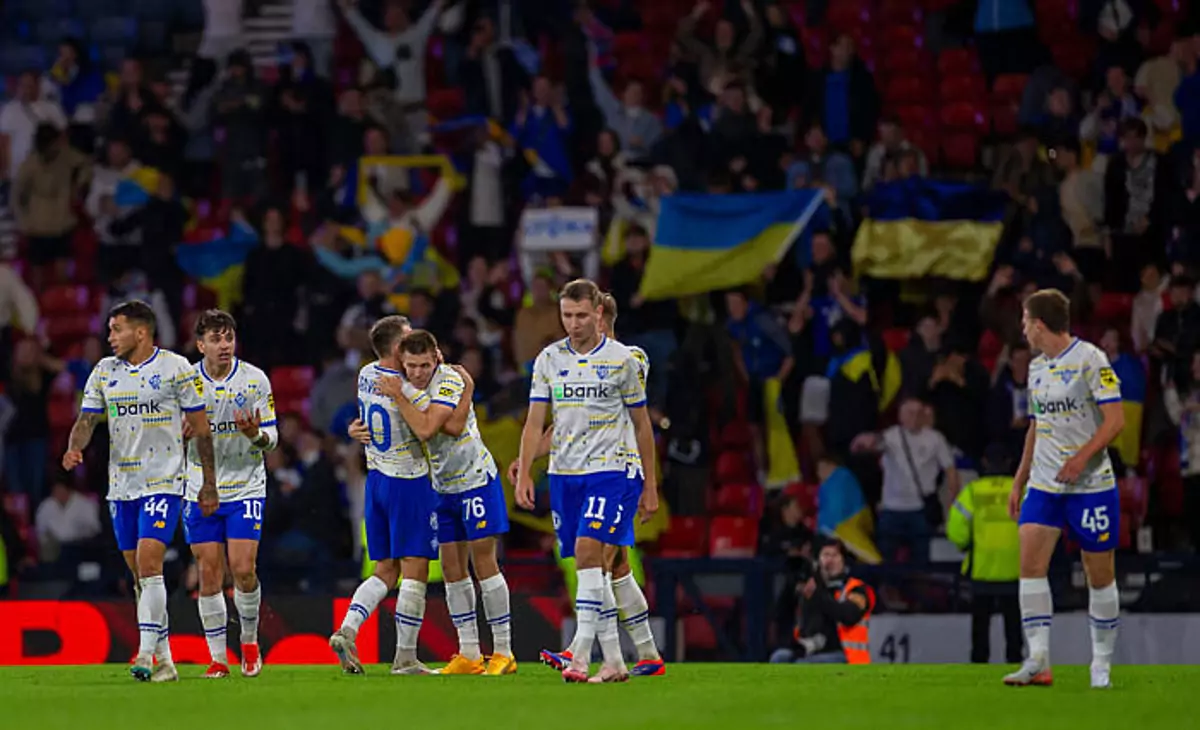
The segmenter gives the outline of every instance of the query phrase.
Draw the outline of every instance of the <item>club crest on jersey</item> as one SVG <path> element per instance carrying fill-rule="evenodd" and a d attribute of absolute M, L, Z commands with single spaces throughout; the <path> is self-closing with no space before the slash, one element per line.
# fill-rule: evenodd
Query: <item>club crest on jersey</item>
<path fill-rule="evenodd" d="M 557 373 L 559 377 L 566 377 L 569 375 L 570 371 L 568 370 L 561 370 Z"/>
<path fill-rule="evenodd" d="M 1069 385 L 1071 381 L 1078 372 L 1078 370 L 1074 368 L 1058 368 L 1054 370 L 1055 375 L 1059 378 L 1063 385 Z"/>
<path fill-rule="evenodd" d="M 239 393 L 235 396 L 234 401 L 239 408 L 244 407 L 247 401 L 246 397 L 243 393 Z"/>
<path fill-rule="evenodd" d="M 118 383 L 118 380 L 114 379 L 112 379 L 107 383 L 107 387 L 110 388 L 116 387 Z"/>
<path fill-rule="evenodd" d="M 594 363 L 592 367 L 595 374 L 598 379 L 603 380 L 607 379 L 609 375 L 618 370 L 619 366 L 607 363 Z"/>

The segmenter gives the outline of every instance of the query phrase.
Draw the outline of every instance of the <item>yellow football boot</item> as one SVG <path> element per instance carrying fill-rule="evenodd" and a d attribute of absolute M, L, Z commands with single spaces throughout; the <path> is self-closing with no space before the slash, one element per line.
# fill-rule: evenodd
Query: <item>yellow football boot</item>
<path fill-rule="evenodd" d="M 438 671 L 438 674 L 445 675 L 481 675 L 485 673 L 485 664 L 482 657 L 472 660 L 456 653 L 445 667 Z"/>
<path fill-rule="evenodd" d="M 517 663 L 514 657 L 508 655 L 494 654 L 488 659 L 485 674 L 489 676 L 499 676 L 517 673 Z"/>

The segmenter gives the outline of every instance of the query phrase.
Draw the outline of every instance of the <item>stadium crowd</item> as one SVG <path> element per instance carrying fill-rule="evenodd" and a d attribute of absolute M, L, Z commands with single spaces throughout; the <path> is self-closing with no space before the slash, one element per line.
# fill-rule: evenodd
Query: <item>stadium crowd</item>
<path fill-rule="evenodd" d="M 249 38 L 263 3 L 207 0 L 203 19 L 169 1 L 122 36 L 96 8 L 134 5 L 89 0 L 70 21 L 43 17 L 34 3 L 3 3 L 5 98 L 0 112 L 0 435 L 5 463 L 0 528 L 12 561 L 31 577 L 63 575 L 111 530 L 99 514 L 108 444 L 97 434 L 80 480 L 54 470 L 88 370 L 104 353 L 103 314 L 113 302 L 141 297 L 156 309 L 160 344 L 198 360 L 190 329 L 199 311 L 220 304 L 237 314 L 242 356 L 271 373 L 281 417 L 279 449 L 270 453 L 263 569 L 312 585 L 356 569 L 365 464 L 344 433 L 355 412 L 355 372 L 370 356 L 365 333 L 377 318 L 397 311 L 438 336 L 446 356 L 472 373 L 477 404 L 491 419 L 522 412 L 532 357 L 562 333 L 554 291 L 575 275 L 595 276 L 617 298 L 619 339 L 644 347 L 652 364 L 649 387 L 672 521 L 656 547 L 671 555 L 809 555 L 812 534 L 843 521 L 820 512 L 859 502 L 877 514 L 866 534 L 886 560 L 926 561 L 945 509 L 988 452 L 1016 464 L 1029 414 L 1025 390 L 1031 352 L 1020 340 L 1021 297 L 1052 285 L 1071 294 L 1077 334 L 1102 344 L 1138 417 L 1119 447 L 1129 512 L 1120 545 L 1131 550 L 1146 525 L 1156 548 L 1200 547 L 1200 203 L 1200 24 L 1186 2 L 982 0 L 743 2 L 440 0 L 292 0 L 292 27 L 277 44 Z M 680 191 L 725 195 L 797 188 L 820 189 L 824 204 L 784 256 L 743 288 L 649 301 L 639 294 L 662 198 Z M 877 186 L 923 177 L 973 181 L 1006 197 L 1002 234 L 984 281 L 866 276 L 851 253 Z M 594 208 L 600 221 L 591 250 L 525 252 L 523 217 L 528 210 Z M 799 468 L 780 482 L 771 465 L 780 425 Z M 531 532 L 510 537 L 509 550 L 544 547 L 545 537 Z"/>

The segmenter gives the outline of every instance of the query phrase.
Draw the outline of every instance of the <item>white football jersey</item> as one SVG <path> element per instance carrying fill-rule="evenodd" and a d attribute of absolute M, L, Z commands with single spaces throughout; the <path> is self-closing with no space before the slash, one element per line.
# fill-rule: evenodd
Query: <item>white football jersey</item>
<path fill-rule="evenodd" d="M 221 380 L 214 380 L 206 371 L 202 361 L 194 369 L 204 381 L 206 412 L 213 433 L 217 485 L 221 503 L 266 497 L 266 472 L 262 449 L 257 448 L 237 428 L 235 417 L 238 411 L 259 412 L 260 430 L 268 436 L 271 447 L 278 442 L 275 408 L 269 379 L 262 370 L 235 357 L 230 372 Z M 193 442 L 188 449 L 187 488 L 186 499 L 196 501 L 202 484 L 202 470 L 197 449 Z"/>
<path fill-rule="evenodd" d="M 1060 484 L 1055 477 L 1066 461 L 1094 436 L 1102 421 L 1100 405 L 1121 400 L 1120 384 L 1105 354 L 1092 344 L 1076 339 L 1055 359 L 1040 355 L 1031 362 L 1029 376 L 1030 415 L 1036 420 L 1036 439 L 1028 488 L 1058 493 L 1077 493 L 1098 492 L 1115 488 L 1115 476 L 1106 449 L 1096 454 L 1075 484 Z"/>
<path fill-rule="evenodd" d="M 632 428 L 628 408 L 645 406 L 645 390 L 639 377 L 637 363 L 629 348 L 605 336 L 596 348 L 586 354 L 574 352 L 567 337 L 544 348 L 535 361 L 530 398 L 531 402 L 546 402 L 551 405 L 554 425 L 549 468 L 550 474 L 575 475 L 628 470 L 625 442 L 627 430 Z"/>
<path fill-rule="evenodd" d="M 185 486 L 182 429 L 182 413 L 202 410 L 205 406 L 201 379 L 187 360 L 176 353 L 156 348 L 152 356 L 137 367 L 112 356 L 100 360 L 90 374 L 84 389 L 82 411 L 92 413 L 106 413 L 110 442 L 108 501 L 134 500 L 147 495 L 164 494 L 183 495 Z"/>
<path fill-rule="evenodd" d="M 632 421 L 630 420 L 624 444 L 627 474 L 631 477 L 644 476 L 643 466 Z M 636 365 L 638 378 L 644 391 L 650 366 L 648 356 L 640 347 L 627 345 Z"/>
<path fill-rule="evenodd" d="M 391 398 L 378 390 L 377 383 L 383 377 L 398 377 L 402 374 L 373 362 L 363 367 L 358 374 L 358 398 L 359 416 L 370 432 L 370 443 L 365 447 L 368 469 L 392 477 L 411 479 L 430 474 L 430 468 L 422 444 L 404 420 Z"/>
<path fill-rule="evenodd" d="M 425 443 L 426 449 L 432 469 L 434 488 L 440 493 L 450 494 L 463 492 L 486 485 L 498 472 L 493 458 L 482 439 L 473 406 L 470 405 L 465 428 L 457 438 L 440 431 Z M 434 405 L 455 409 L 464 395 L 465 383 L 459 374 L 451 367 L 443 364 L 439 366 L 425 389 L 419 389 L 408 381 L 404 382 L 404 394 L 422 412 Z"/>

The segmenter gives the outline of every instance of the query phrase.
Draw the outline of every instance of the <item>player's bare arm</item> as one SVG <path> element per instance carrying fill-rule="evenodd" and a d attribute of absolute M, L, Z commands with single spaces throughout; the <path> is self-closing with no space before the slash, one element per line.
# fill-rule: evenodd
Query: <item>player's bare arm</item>
<path fill-rule="evenodd" d="M 68 447 L 62 458 L 62 466 L 68 471 L 73 469 L 83 461 L 83 451 L 89 443 L 95 428 L 99 422 L 102 414 L 94 412 L 80 412 L 72 428 L 69 436 Z"/>
<path fill-rule="evenodd" d="M 515 498 L 518 505 L 530 511 L 534 508 L 534 487 L 531 475 L 531 467 L 536 455 L 543 433 L 543 428 L 548 410 L 548 403 L 544 401 L 532 401 L 529 406 L 522 433 L 518 464 L 518 476 L 515 492 Z"/>
<path fill-rule="evenodd" d="M 1070 484 L 1077 481 L 1091 459 L 1107 448 L 1120 433 L 1124 426 L 1124 413 L 1122 404 L 1119 400 L 1100 404 L 1102 421 L 1095 433 L 1075 454 L 1066 461 L 1056 476 L 1057 481 Z"/>
<path fill-rule="evenodd" d="M 474 392 L 474 383 L 465 370 L 457 366 L 453 368 L 463 377 L 464 387 L 461 398 L 441 430 L 444 433 L 457 438 L 465 431 L 472 405 Z"/>
<path fill-rule="evenodd" d="M 366 424 L 360 419 L 356 419 L 349 425 L 347 433 L 349 437 L 353 440 L 365 445 L 370 445 L 370 430 Z"/>
<path fill-rule="evenodd" d="M 419 410 L 403 393 L 403 381 L 396 377 L 388 377 L 378 380 L 380 392 L 392 399 L 404 420 L 421 441 L 427 441 L 442 430 L 452 414 L 454 409 L 432 403 L 426 411 Z"/>
<path fill-rule="evenodd" d="M 533 457 L 534 460 L 547 456 L 551 450 L 554 430 L 552 423 L 543 433 L 539 442 L 536 452 Z M 519 460 L 513 462 L 509 468 L 509 478 L 511 483 L 516 484 L 518 479 Z"/>
<path fill-rule="evenodd" d="M 219 496 L 216 484 L 214 443 L 210 425 L 204 410 L 185 412 L 185 419 L 191 429 L 202 469 L 203 481 L 197 500 L 203 515 L 210 516 L 219 508 Z"/>
<path fill-rule="evenodd" d="M 1037 425 L 1036 421 L 1031 420 L 1028 426 L 1021 458 L 1013 483 L 1013 487 L 1009 500 L 1009 515 L 1015 520 L 1019 517 L 1020 505 L 1030 474 L 1035 446 Z"/>
<path fill-rule="evenodd" d="M 639 500 L 639 512 L 643 522 L 648 521 L 658 509 L 658 500 L 655 446 L 652 424 L 646 407 L 641 406 L 628 409 L 633 423 L 644 475 L 642 496 Z"/>

